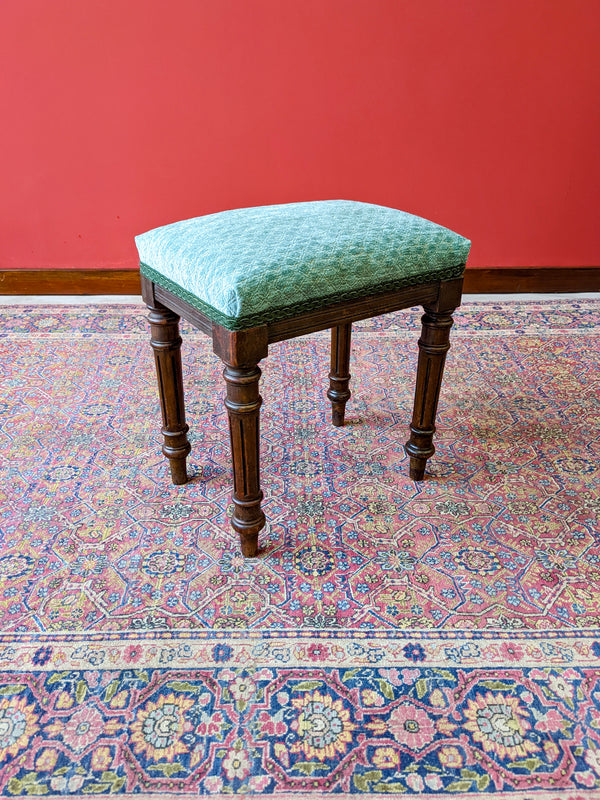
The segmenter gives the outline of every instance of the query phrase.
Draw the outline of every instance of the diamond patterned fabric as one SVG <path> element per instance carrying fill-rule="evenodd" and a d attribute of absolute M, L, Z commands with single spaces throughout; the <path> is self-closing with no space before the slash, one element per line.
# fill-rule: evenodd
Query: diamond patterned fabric
<path fill-rule="evenodd" d="M 232 330 L 263 324 L 335 303 L 406 286 L 461 277 L 471 244 L 463 237 L 430 221 L 392 208 L 346 200 L 330 200 L 237 209 L 181 221 L 152 230 L 136 237 L 142 274 L 181 297 L 220 324 Z"/>

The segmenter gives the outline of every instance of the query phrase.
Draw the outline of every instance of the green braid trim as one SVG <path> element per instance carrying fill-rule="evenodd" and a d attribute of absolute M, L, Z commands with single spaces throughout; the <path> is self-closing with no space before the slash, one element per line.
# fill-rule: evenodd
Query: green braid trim
<path fill-rule="evenodd" d="M 406 276 L 389 281 L 380 283 L 375 287 L 354 288 L 276 308 L 268 308 L 256 313 L 241 317 L 231 317 L 226 315 L 163 275 L 159 273 L 144 263 L 140 263 L 140 270 L 143 275 L 197 309 L 214 322 L 231 331 L 242 330 L 292 318 L 304 313 L 319 310 L 328 306 L 343 302 L 413 286 L 455 279 L 463 276 L 465 264 L 422 273 L 418 275 Z"/>

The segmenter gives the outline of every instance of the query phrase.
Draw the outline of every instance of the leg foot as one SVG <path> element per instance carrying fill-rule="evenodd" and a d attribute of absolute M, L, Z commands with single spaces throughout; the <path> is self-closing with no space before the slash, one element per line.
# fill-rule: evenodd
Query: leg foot
<path fill-rule="evenodd" d="M 427 461 L 434 453 L 433 436 L 435 432 L 435 420 L 446 354 L 450 346 L 449 335 L 452 324 L 452 311 L 436 312 L 428 308 L 422 318 L 422 333 L 419 342 L 419 354 L 414 407 L 409 440 L 404 447 L 410 458 L 410 477 L 417 481 L 423 480 Z"/>
<path fill-rule="evenodd" d="M 410 461 L 410 469 L 409 473 L 411 479 L 418 482 L 423 480 L 425 471 L 426 463 L 426 459 L 412 458 L 411 456 Z"/>
<path fill-rule="evenodd" d="M 349 368 L 351 345 L 351 323 L 331 328 L 331 370 L 329 374 L 330 384 L 327 396 L 332 403 L 332 424 L 337 427 L 343 426 L 344 420 L 346 403 L 350 399 L 351 395 L 349 388 L 350 375 Z"/>
<path fill-rule="evenodd" d="M 258 549 L 258 534 L 265 524 L 265 517 L 261 508 L 262 492 L 260 488 L 259 455 L 259 412 L 262 401 L 259 392 L 259 381 L 261 372 L 257 365 L 235 367 L 227 364 L 224 370 L 227 392 L 225 403 L 229 417 L 234 478 L 234 489 L 233 494 L 234 512 L 231 525 L 239 533 L 243 555 L 247 557 L 255 557 Z"/>
<path fill-rule="evenodd" d="M 184 397 L 180 349 L 182 340 L 179 334 L 179 316 L 164 306 L 149 306 L 149 320 L 151 327 L 151 345 L 154 351 L 157 377 L 163 422 L 162 432 L 164 439 L 162 453 L 169 459 L 172 481 L 176 486 L 187 483 L 186 458 L 191 449 L 187 436 L 189 428 L 185 421 Z"/>

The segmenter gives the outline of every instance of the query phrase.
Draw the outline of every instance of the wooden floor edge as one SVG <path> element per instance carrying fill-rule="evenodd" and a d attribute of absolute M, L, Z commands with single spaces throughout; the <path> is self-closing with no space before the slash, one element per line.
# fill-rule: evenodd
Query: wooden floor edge
<path fill-rule="evenodd" d="M 140 273 L 136 270 L 64 270 L 14 269 L 0 271 L 0 295 L 104 295 L 109 294 L 140 295 Z M 532 268 L 467 268 L 465 273 L 464 292 L 469 294 L 498 293 L 595 292 L 600 291 L 600 267 L 554 267 Z"/>

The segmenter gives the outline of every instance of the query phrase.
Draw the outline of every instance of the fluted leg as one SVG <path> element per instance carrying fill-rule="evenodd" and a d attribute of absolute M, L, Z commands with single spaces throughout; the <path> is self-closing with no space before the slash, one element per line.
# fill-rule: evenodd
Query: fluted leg
<path fill-rule="evenodd" d="M 422 333 L 419 342 L 419 353 L 414 408 L 410 433 L 410 438 L 405 447 L 410 459 L 410 477 L 417 482 L 423 479 L 427 460 L 433 455 L 435 448 L 432 441 L 435 430 L 435 420 L 446 354 L 450 346 L 449 341 L 450 329 L 453 323 L 452 311 L 436 312 L 430 309 L 425 309 L 426 313 L 422 316 Z"/>
<path fill-rule="evenodd" d="M 349 382 L 351 377 L 349 370 L 349 366 L 351 347 L 351 322 L 331 328 L 331 370 L 329 374 L 330 384 L 327 396 L 332 403 L 332 422 L 335 427 L 343 426 L 344 420 L 346 403 L 350 398 Z"/>
<path fill-rule="evenodd" d="M 262 401 L 259 392 L 259 382 L 261 371 L 257 365 L 235 367 L 227 364 L 223 372 L 227 387 L 225 403 L 229 416 L 234 479 L 234 490 L 233 494 L 234 510 L 232 521 L 233 528 L 240 534 L 242 554 L 248 557 L 256 556 L 258 547 L 258 534 L 265 524 L 265 517 L 260 505 L 263 495 L 260 485 L 259 458 L 260 437 L 259 432 L 259 414 Z"/>
<path fill-rule="evenodd" d="M 186 465 L 186 458 L 191 449 L 187 436 L 189 428 L 185 421 L 184 397 L 180 349 L 182 340 L 179 334 L 179 316 L 164 306 L 149 306 L 150 313 L 148 317 L 151 327 L 151 345 L 154 351 L 163 423 L 162 432 L 164 439 L 162 451 L 169 461 L 173 484 L 179 485 L 187 482 Z"/>

